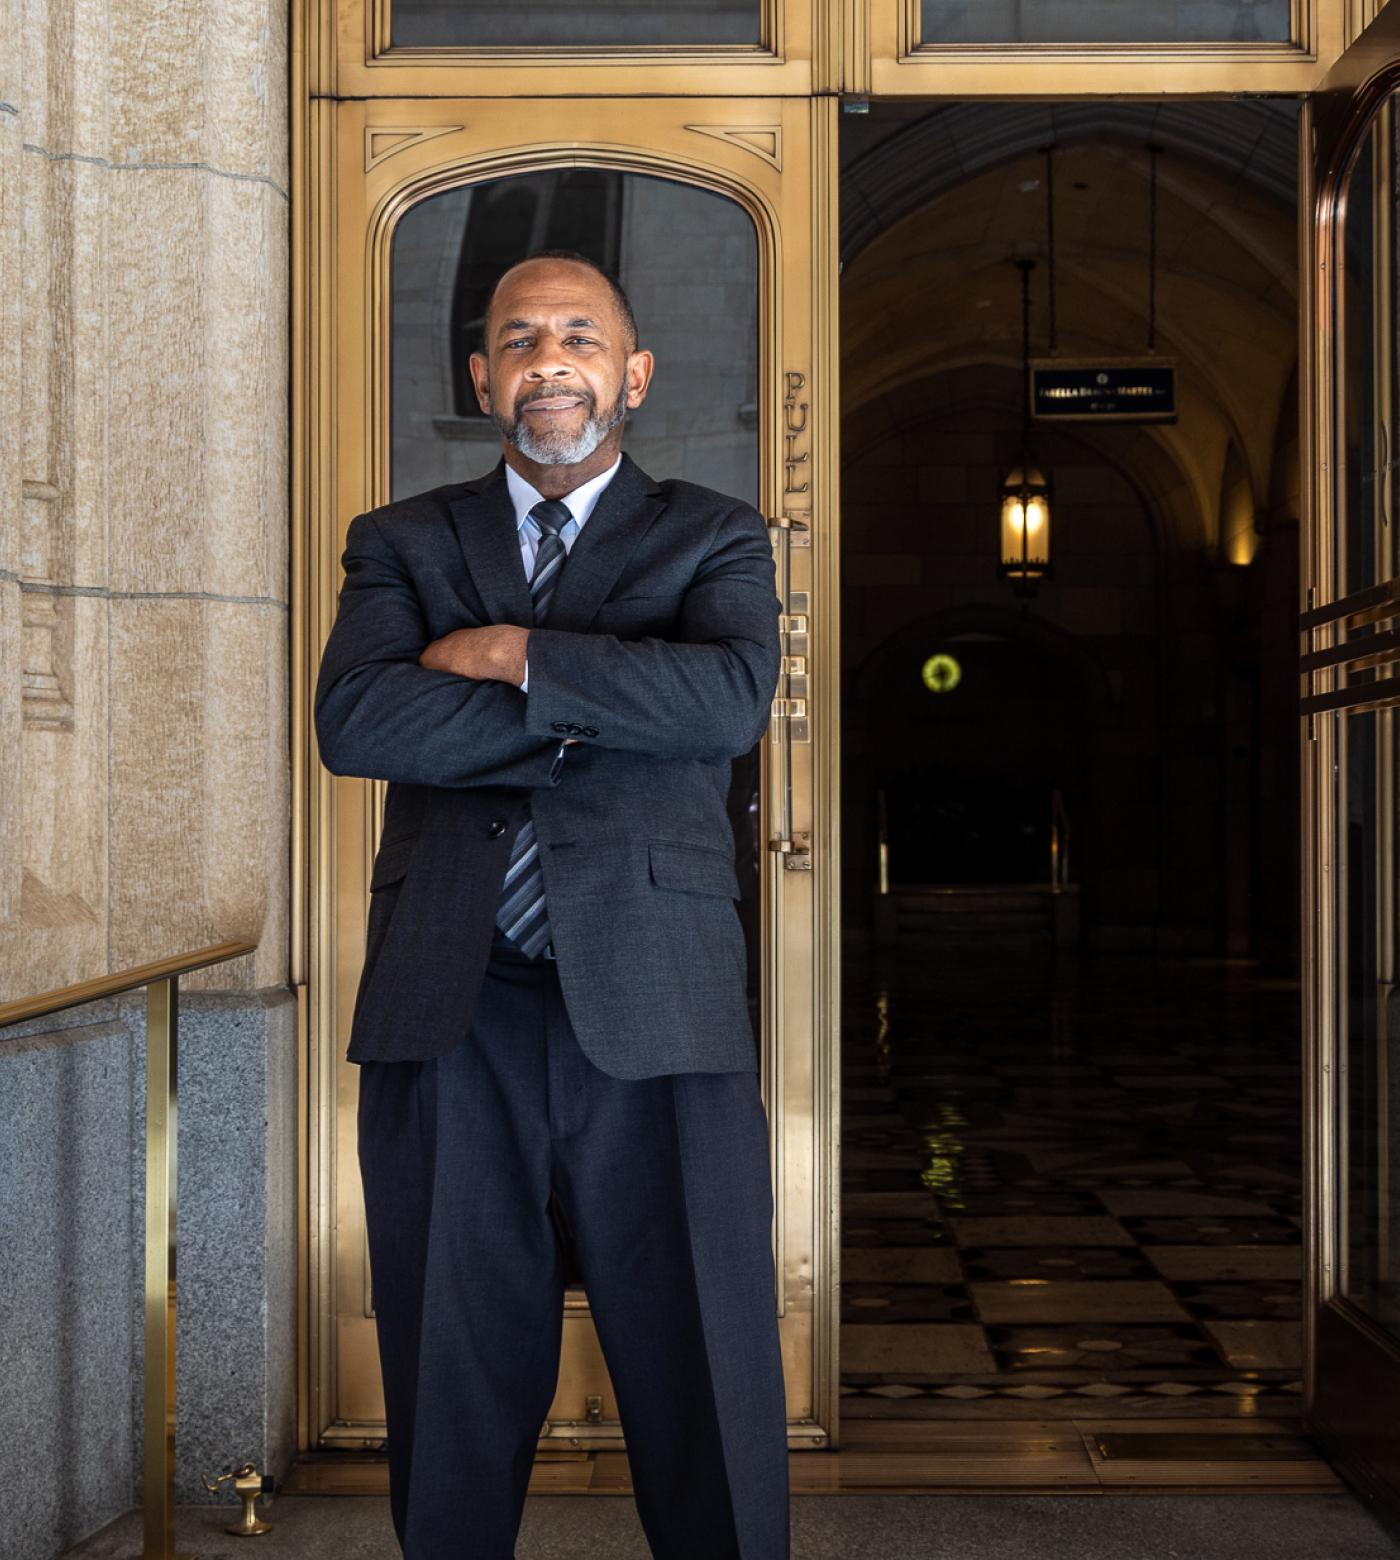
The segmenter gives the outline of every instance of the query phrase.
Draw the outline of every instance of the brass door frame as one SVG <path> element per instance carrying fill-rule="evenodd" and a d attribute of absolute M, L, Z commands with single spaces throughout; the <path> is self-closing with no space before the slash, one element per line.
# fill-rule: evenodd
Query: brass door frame
<path fill-rule="evenodd" d="M 466 72 L 470 72 L 470 96 L 787 95 L 842 93 L 857 96 L 972 98 L 976 97 L 1207 96 L 1242 92 L 1305 93 L 1318 87 L 1332 65 L 1375 15 L 1385 0 L 1292 0 L 1291 41 L 1253 43 L 1017 45 L 923 45 L 918 42 L 919 0 L 762 0 L 761 42 L 758 46 L 542 49 L 389 47 L 390 0 L 302 0 L 312 11 L 306 20 L 313 91 L 329 96 L 461 96 Z"/>
<path fill-rule="evenodd" d="M 813 1304 L 814 1432 L 836 1433 L 837 1075 L 839 1004 L 839 576 L 836 222 L 836 93 L 939 98 L 1073 99 L 1106 94 L 1152 98 L 1311 91 L 1375 10 L 1378 0 L 1299 0 L 1297 39 L 1288 45 L 1249 46 L 914 49 L 910 43 L 915 0 L 766 0 L 765 46 L 756 50 L 560 51 L 553 53 L 385 50 L 384 1 L 295 0 L 291 10 L 291 221 L 292 815 L 291 966 L 305 1043 L 299 1047 L 299 1446 L 312 1449 L 333 1412 L 325 1323 L 333 1240 L 335 1150 L 326 1106 L 342 1044 L 335 1014 L 349 1012 L 361 948 L 336 904 L 362 895 L 374 824 L 372 806 L 336 820 L 334 782 L 317 761 L 309 714 L 316 667 L 336 607 L 338 530 L 354 511 L 354 495 L 375 492 L 372 469 L 347 474 L 334 459 L 337 379 L 347 367 L 333 329 L 337 299 L 335 152 L 337 116 L 345 99 L 399 99 L 410 134 L 437 100 L 469 105 L 468 126 L 490 102 L 513 98 L 641 100 L 669 95 L 729 112 L 729 130 L 754 129 L 796 109 L 804 119 L 811 163 L 810 406 L 806 448 L 782 443 L 770 456 L 764 494 L 775 504 L 784 454 L 804 456 L 812 475 L 811 548 L 794 550 L 794 589 L 808 588 L 815 608 L 811 643 L 813 743 L 795 747 L 795 785 L 809 807 L 814 861 L 806 952 L 790 971 L 811 1004 L 810 1086 L 816 1142 L 810 1197 L 814 1243 L 824 1260 L 799 1280 L 803 1301 Z M 765 442 L 784 439 L 780 363 L 767 372 Z M 1309 818 L 1304 848 L 1310 863 L 1328 845 Z M 1304 419 L 1302 459 L 1309 470 L 1313 419 Z M 1314 1122 L 1308 1127 L 1310 1163 L 1318 1162 Z M 1312 333 L 1305 329 L 1301 348 L 1306 372 Z M 731 139 L 729 156 L 749 156 Z"/>
<path fill-rule="evenodd" d="M 321 187 L 310 303 L 320 334 L 316 509 L 308 514 L 305 559 L 320 634 L 330 625 L 344 529 L 350 517 L 389 499 L 388 251 L 396 220 L 419 201 L 450 188 L 508 174 L 583 163 L 687 182 L 733 198 L 753 219 L 758 237 L 762 332 L 759 372 L 760 488 L 790 592 L 789 611 L 810 613 L 807 680 L 806 734 L 788 714 L 775 718 L 764 764 L 770 830 L 813 848 L 767 852 L 763 890 L 765 958 L 763 1085 L 770 1116 L 780 1328 L 788 1383 L 791 1444 L 825 1446 L 836 1436 L 836 1126 L 837 970 L 818 944 L 817 927 L 831 924 L 839 898 L 834 822 L 838 695 L 833 527 L 835 363 L 830 320 L 835 272 L 835 103 L 829 99 L 687 99 L 613 100 L 371 99 L 313 106 Z M 309 845 L 315 958 L 308 967 L 307 1142 L 305 1365 L 309 1391 L 303 1431 L 307 1447 L 377 1446 L 384 1432 L 358 1385 L 378 1376 L 358 1178 L 353 1172 L 357 1069 L 342 1061 L 362 951 L 369 868 L 378 834 L 382 788 L 307 766 L 314 797 Z M 587 1304 L 567 1307 L 565 1362 L 548 1436 L 570 1445 L 617 1445 Z M 602 1423 L 582 1407 L 593 1394 L 604 1399 Z"/>
<path fill-rule="evenodd" d="M 1383 14 L 1339 60 L 1300 118 L 1300 349 L 1300 384 L 1305 388 L 1300 457 L 1304 474 L 1301 532 L 1302 650 L 1325 664 L 1306 666 L 1299 682 L 1305 709 L 1302 751 L 1303 843 L 1303 939 L 1305 1228 L 1308 1240 L 1304 1293 L 1305 1410 L 1309 1426 L 1333 1459 L 1354 1481 L 1394 1508 L 1400 1465 L 1389 1416 L 1381 1434 L 1373 1408 L 1400 1401 L 1400 1348 L 1342 1290 L 1344 1258 L 1339 1205 L 1346 1148 L 1341 1118 L 1343 1043 L 1337 1009 L 1338 877 L 1342 857 L 1335 827 L 1337 744 L 1328 706 L 1348 699 L 1339 675 L 1346 664 L 1335 561 L 1342 512 L 1343 452 L 1336 446 L 1343 385 L 1336 370 L 1344 341 L 1332 288 L 1341 268 L 1347 174 L 1380 104 L 1400 87 L 1400 13 L 1399 9 Z M 1390 719 L 1380 712 L 1358 718 Z"/>

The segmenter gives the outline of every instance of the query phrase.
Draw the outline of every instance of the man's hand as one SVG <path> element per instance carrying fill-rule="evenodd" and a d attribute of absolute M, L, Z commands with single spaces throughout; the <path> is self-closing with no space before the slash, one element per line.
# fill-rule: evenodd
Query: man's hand
<path fill-rule="evenodd" d="M 524 680 L 529 630 L 509 625 L 489 625 L 478 628 L 465 628 L 454 631 L 428 644 L 419 656 L 419 664 L 427 668 L 447 671 L 460 676 L 480 680 L 497 680 L 517 686 Z"/>

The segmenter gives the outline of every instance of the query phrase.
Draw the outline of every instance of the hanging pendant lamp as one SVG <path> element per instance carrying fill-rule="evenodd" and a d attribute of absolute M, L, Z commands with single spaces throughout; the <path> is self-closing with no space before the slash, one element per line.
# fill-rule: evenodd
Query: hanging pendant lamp
<path fill-rule="evenodd" d="M 1036 261 L 1025 259 L 1015 261 L 1022 275 L 1023 375 L 1021 450 L 1001 486 L 1000 574 L 1011 582 L 1017 594 L 1032 595 L 1039 581 L 1051 575 L 1051 492 L 1049 479 L 1032 451 L 1030 437 L 1031 405 L 1030 330 L 1030 275 Z"/>

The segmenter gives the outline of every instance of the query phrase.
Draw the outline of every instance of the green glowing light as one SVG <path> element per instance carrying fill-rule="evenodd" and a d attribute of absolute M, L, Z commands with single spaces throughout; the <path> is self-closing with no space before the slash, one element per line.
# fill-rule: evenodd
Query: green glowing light
<path fill-rule="evenodd" d="M 946 653 L 938 653 L 929 657 L 922 666 L 921 674 L 924 685 L 931 691 L 938 694 L 952 692 L 962 680 L 962 668 L 957 659 Z"/>

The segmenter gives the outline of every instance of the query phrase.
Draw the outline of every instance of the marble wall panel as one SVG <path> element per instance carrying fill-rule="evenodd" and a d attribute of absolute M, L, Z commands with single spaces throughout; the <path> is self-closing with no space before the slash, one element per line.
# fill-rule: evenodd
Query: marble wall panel
<path fill-rule="evenodd" d="M 12 1194 L 0 1200 L 0 1285 L 7 1325 L 0 1332 L 0 1442 L 26 1450 L 26 1470 L 5 1504 L 3 1552 L 7 1560 L 49 1560 L 140 1500 L 143 1437 L 144 1005 L 139 996 L 93 1004 L 0 1035 L 0 1179 Z M 180 1007 L 179 1214 L 177 1353 L 177 1500 L 209 1502 L 199 1475 L 250 1459 L 280 1479 L 295 1452 L 295 1260 L 296 1029 L 294 1001 L 286 991 L 184 994 Z"/>
<path fill-rule="evenodd" d="M 22 894 L 14 935 L 0 938 L 0 993 L 17 996 L 87 978 L 108 968 L 108 603 L 102 597 L 43 594 L 32 589 L 22 597 L 27 608 L 36 601 L 60 609 L 70 652 L 64 668 L 63 693 L 74 713 L 67 723 L 44 724 L 27 716 L 16 752 L 26 782 L 22 788 Z"/>
<path fill-rule="evenodd" d="M 0 100 L 0 405 L 12 409 L 18 404 L 22 365 L 21 337 L 22 239 L 19 187 L 22 160 L 21 132 L 17 116 Z M 11 415 L 0 416 L 0 578 L 17 579 L 19 563 L 21 496 L 21 418 Z M 3 39 L 0 35 L 0 58 L 4 55 Z M 0 27 L 4 13 L 0 9 Z"/>
<path fill-rule="evenodd" d="M 32 269 L 48 269 L 55 279 L 47 317 L 35 320 L 37 332 L 46 332 L 51 343 L 47 358 L 36 352 L 36 362 L 46 362 L 53 416 L 44 431 L 33 430 L 25 476 L 53 488 L 46 577 L 82 589 L 103 590 L 109 579 L 108 545 L 110 396 L 111 235 L 109 221 L 110 170 L 90 162 L 34 156 L 29 159 L 47 181 L 50 224 L 43 249 L 33 255 Z M 26 355 L 26 384 L 34 377 Z"/>
<path fill-rule="evenodd" d="M 142 163 L 200 165 L 267 178 L 285 188 L 287 163 L 285 58 L 288 15 L 285 0 L 149 0 L 113 9 L 102 0 L 66 0 L 62 6 L 35 0 L 30 5 L 9 7 L 0 21 L 0 103 L 24 115 L 27 141 L 50 152 L 87 157 L 124 167 Z"/>
<path fill-rule="evenodd" d="M 131 1025 L 109 1002 L 66 1016 L 69 1026 L 40 1036 L 0 1040 L 0 1175 L 8 1192 L 0 1201 L 0 1249 L 5 1253 L 3 1285 L 6 1325 L 0 1332 L 0 1362 L 7 1388 L 0 1396 L 0 1434 L 7 1449 L 23 1449 L 27 1470 L 6 1502 L 4 1553 L 19 1560 L 47 1560 L 131 1503 L 132 1472 L 139 1466 L 139 1444 L 132 1439 L 132 1400 L 141 1394 L 132 1362 L 140 1345 L 138 1314 L 130 1302 L 141 1275 L 140 1216 L 126 1168 L 141 1144 L 132 1110 L 131 1081 L 141 1054 Z"/>
<path fill-rule="evenodd" d="M 279 0 L 138 1 L 114 11 L 101 0 L 29 0 L 0 17 L 0 398 L 13 412 L 0 422 L 0 994 L 39 990 L 218 936 L 270 937 L 260 970 L 223 971 L 224 983 L 284 980 L 287 876 L 286 497 L 286 6 Z M 142 604 L 183 619 L 178 648 L 136 630 Z M 113 898 L 107 886 L 135 873 Z"/>
<path fill-rule="evenodd" d="M 285 979 L 287 792 L 285 722 L 286 614 L 280 606 L 159 597 L 112 600 L 112 680 L 127 692 L 112 718 L 110 957 L 115 968 L 228 939 L 258 940 L 262 945 L 250 971 L 240 961 L 206 973 L 204 981 L 222 988 L 276 983 Z"/>
<path fill-rule="evenodd" d="M 110 357 L 111 586 L 134 592 L 190 592 L 286 600 L 285 272 L 287 203 L 265 184 L 179 171 L 150 170 L 114 183 L 110 194 L 113 255 Z"/>
<path fill-rule="evenodd" d="M 21 600 L 18 583 L 0 574 L 0 993 L 10 989 L 10 972 L 4 968 L 4 949 L 17 939 L 22 863 L 21 839 L 22 821 L 20 777 Z"/>
<path fill-rule="evenodd" d="M 107 160 L 111 157 L 110 118 L 110 83 L 115 61 L 110 25 L 110 7 L 102 0 L 42 0 L 15 9 L 19 19 L 14 55 L 15 95 L 7 99 L 18 106 L 23 116 L 26 142 L 50 153 Z"/>
<path fill-rule="evenodd" d="M 112 84 L 110 157 L 117 163 L 198 164 L 233 173 L 260 175 L 287 187 L 285 48 L 288 10 L 283 0 L 145 0 L 111 11 Z"/>

